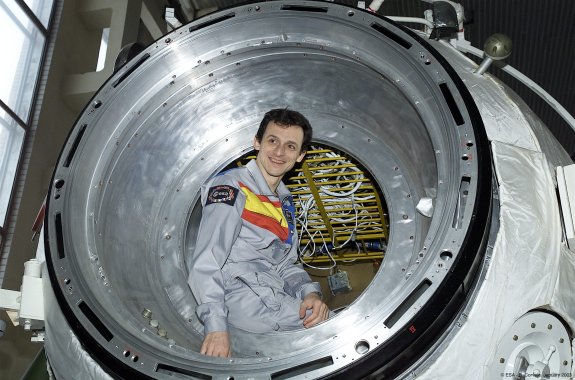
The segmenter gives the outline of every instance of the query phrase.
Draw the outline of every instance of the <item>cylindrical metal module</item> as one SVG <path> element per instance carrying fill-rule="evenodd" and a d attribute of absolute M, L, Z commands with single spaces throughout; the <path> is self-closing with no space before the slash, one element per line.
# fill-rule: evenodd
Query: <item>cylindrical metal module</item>
<path fill-rule="evenodd" d="M 415 33 L 375 14 L 337 4 L 302 1 L 275 1 L 245 5 L 211 14 L 178 29 L 155 42 L 114 74 L 86 107 L 64 146 L 53 178 L 46 215 L 46 254 L 50 277 L 60 308 L 85 349 L 113 376 L 124 378 L 286 378 L 309 372 L 309 378 L 327 377 L 354 378 L 376 371 L 391 377 L 407 369 L 443 332 L 467 298 L 481 260 L 490 223 L 492 192 L 491 158 L 481 117 L 466 87 L 440 54 Z M 390 234 L 385 259 L 368 289 L 353 303 L 326 322 L 310 329 L 258 335 L 232 328 L 233 359 L 200 356 L 203 328 L 195 314 L 196 302 L 187 284 L 189 258 L 192 254 L 200 217 L 199 192 L 201 183 L 251 149 L 257 125 L 267 110 L 285 106 L 303 113 L 313 124 L 315 142 L 344 152 L 365 167 L 382 191 L 389 210 Z M 433 200 L 433 214 L 425 217 L 415 209 L 422 197 Z"/>

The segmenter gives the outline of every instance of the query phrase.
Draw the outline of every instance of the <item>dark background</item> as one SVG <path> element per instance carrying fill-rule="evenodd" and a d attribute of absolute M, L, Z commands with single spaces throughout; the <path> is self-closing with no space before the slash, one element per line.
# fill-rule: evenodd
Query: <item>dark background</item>
<path fill-rule="evenodd" d="M 461 0 L 466 16 L 465 37 L 475 47 L 482 49 L 487 37 L 495 33 L 504 33 L 512 39 L 513 49 L 511 56 L 504 61 L 533 80 L 559 102 L 571 115 L 575 114 L 575 0 Z M 549 128 L 571 156 L 575 161 L 575 131 L 544 101 L 523 84 L 493 65 L 488 71 L 495 75 L 508 85 L 521 97 Z M 390 16 L 412 16 L 422 17 L 424 10 L 430 8 L 432 4 L 419 0 L 386 0 L 377 13 Z M 345 2 L 351 6 L 357 2 Z"/>

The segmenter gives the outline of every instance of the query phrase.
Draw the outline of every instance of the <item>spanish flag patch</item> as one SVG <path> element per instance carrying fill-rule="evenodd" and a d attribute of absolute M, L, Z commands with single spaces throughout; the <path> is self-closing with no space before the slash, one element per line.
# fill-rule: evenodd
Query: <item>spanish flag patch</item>
<path fill-rule="evenodd" d="M 273 233 L 285 242 L 290 237 L 288 223 L 283 214 L 281 203 L 278 201 L 272 201 L 266 196 L 253 193 L 249 188 L 242 183 L 240 183 L 240 189 L 246 196 L 246 201 L 244 209 L 242 213 L 242 218 L 247 221 L 259 227 L 267 230 Z"/>

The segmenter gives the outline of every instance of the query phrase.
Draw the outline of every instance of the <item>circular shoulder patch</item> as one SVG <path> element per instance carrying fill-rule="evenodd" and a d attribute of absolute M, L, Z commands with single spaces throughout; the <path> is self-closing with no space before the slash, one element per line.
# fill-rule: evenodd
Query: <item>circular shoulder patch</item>
<path fill-rule="evenodd" d="M 234 205 L 239 191 L 238 189 L 232 186 L 226 185 L 217 185 L 209 189 L 206 204 L 206 206 L 210 204 L 222 203 L 230 205 Z"/>

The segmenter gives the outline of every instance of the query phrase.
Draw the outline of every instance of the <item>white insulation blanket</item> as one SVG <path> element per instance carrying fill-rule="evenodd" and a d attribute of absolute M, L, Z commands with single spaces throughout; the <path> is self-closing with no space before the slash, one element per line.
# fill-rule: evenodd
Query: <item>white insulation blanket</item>
<path fill-rule="evenodd" d="M 499 339 L 520 316 L 535 308 L 544 307 L 556 311 L 570 324 L 571 328 L 575 327 L 573 317 L 575 313 L 575 259 L 572 252 L 568 251 L 561 242 L 562 234 L 554 183 L 545 154 L 494 141 L 492 145 L 494 163 L 500 188 L 500 228 L 492 254 L 492 260 L 485 280 L 480 289 L 467 321 L 436 362 L 417 379 L 478 379 L 493 380 L 488 366 L 494 361 Z"/>

